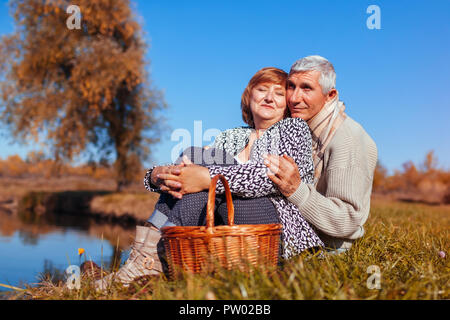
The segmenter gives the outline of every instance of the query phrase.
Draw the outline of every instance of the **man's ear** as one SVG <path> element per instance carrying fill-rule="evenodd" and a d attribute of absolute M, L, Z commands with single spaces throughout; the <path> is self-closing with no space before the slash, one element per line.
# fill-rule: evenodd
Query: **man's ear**
<path fill-rule="evenodd" d="M 335 98 L 337 96 L 338 92 L 335 88 L 334 88 L 330 90 L 327 94 L 326 102 L 328 102 Z"/>

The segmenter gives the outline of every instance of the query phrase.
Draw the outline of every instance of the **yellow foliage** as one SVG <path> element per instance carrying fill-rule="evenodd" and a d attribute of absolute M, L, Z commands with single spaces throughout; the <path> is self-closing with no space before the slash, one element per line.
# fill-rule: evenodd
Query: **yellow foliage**
<path fill-rule="evenodd" d="M 428 199 L 433 202 L 441 202 L 448 203 L 450 200 L 450 171 L 443 169 L 438 169 L 438 163 L 433 151 L 426 154 L 424 161 L 419 170 L 411 161 L 404 163 L 402 171 L 396 170 L 393 175 L 388 176 L 387 171 L 382 165 L 378 164 L 375 170 L 374 177 L 373 188 L 374 192 L 385 193 L 399 192 L 406 194 L 412 194 L 417 199 Z"/>
<path fill-rule="evenodd" d="M 49 178 L 55 175 L 56 161 L 49 159 L 37 159 L 32 157 L 36 154 L 30 153 L 25 161 L 18 155 L 13 155 L 4 160 L 0 159 L 0 176 L 4 177 L 25 178 L 44 177 Z M 71 176 L 90 177 L 94 179 L 109 179 L 113 178 L 115 173 L 113 167 L 100 167 L 94 164 L 92 165 L 82 165 L 78 166 L 64 165 L 59 164 L 59 168 L 58 170 L 60 175 Z M 140 166 L 135 173 L 134 171 L 130 181 L 136 182 L 142 180 L 142 172 Z"/>
<path fill-rule="evenodd" d="M 34 0 L 11 0 L 10 4 L 13 14 L 15 27 L 13 32 L 4 36 L 0 44 L 0 119 L 11 125 L 12 133 L 18 138 L 41 140 L 54 150 L 62 161 L 70 161 L 85 151 L 91 143 L 101 149 L 115 149 L 120 164 L 114 176 L 119 186 L 125 186 L 136 169 L 127 159 L 138 155 L 141 162 L 150 158 L 149 146 L 158 141 L 148 133 L 159 133 L 162 127 L 154 111 L 166 107 L 162 93 L 152 87 L 146 64 L 146 46 L 141 29 L 130 6 L 130 1 L 92 0 L 79 0 L 75 3 L 82 9 L 81 30 L 68 30 L 63 22 L 69 17 L 64 10 L 69 2 L 64 0 L 38 1 Z M 25 170 L 19 162 L 8 161 L 9 168 L 2 168 L 2 172 L 10 170 L 8 175 L 21 175 Z M 97 174 L 92 168 L 77 168 L 75 173 L 91 176 Z M 51 175 L 51 170 L 42 173 Z"/>

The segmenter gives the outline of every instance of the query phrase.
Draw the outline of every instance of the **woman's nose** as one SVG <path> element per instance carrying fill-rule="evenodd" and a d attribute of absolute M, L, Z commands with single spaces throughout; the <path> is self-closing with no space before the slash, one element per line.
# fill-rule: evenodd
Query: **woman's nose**
<path fill-rule="evenodd" d="M 268 90 L 264 98 L 265 101 L 268 102 L 272 102 L 273 100 L 273 95 L 274 93 L 270 90 Z"/>

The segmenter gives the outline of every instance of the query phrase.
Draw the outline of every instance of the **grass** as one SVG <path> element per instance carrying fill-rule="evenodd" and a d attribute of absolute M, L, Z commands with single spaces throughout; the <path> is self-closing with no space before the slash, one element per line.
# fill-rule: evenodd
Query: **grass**
<path fill-rule="evenodd" d="M 29 287 L 14 294 L 11 299 L 31 298 L 36 299 L 221 299 L 405 299 L 450 299 L 449 281 L 450 271 L 448 254 L 450 222 L 450 207 L 381 201 L 373 201 L 370 217 L 365 225 L 366 233 L 363 238 L 355 242 L 351 250 L 343 254 L 320 257 L 309 254 L 303 254 L 289 261 L 285 261 L 277 269 L 266 272 L 258 270 L 250 274 L 237 271 L 225 271 L 205 276 L 186 275 L 179 280 L 171 281 L 162 276 L 134 283 L 128 289 L 116 284 L 104 294 L 93 290 L 92 279 L 82 279 L 80 290 L 68 290 L 60 283 L 53 283 L 47 279 L 37 287 Z M 381 272 L 380 289 L 369 289 L 366 282 L 371 275 L 368 271 L 369 266 L 377 266 Z M 445 252 L 446 257 L 441 257 L 438 252 Z"/>

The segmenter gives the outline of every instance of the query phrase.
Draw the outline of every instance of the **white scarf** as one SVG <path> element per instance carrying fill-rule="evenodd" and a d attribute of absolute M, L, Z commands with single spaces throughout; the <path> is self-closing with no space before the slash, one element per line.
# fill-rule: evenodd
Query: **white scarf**
<path fill-rule="evenodd" d="M 334 136 L 337 130 L 347 116 L 344 111 L 345 110 L 345 106 L 343 102 L 339 100 L 338 93 L 335 98 L 325 104 L 321 111 L 311 119 L 307 121 L 311 131 L 313 143 L 312 143 L 314 167 L 315 168 L 314 185 L 316 186 L 323 170 L 323 163 L 324 153 L 326 148 Z"/>

